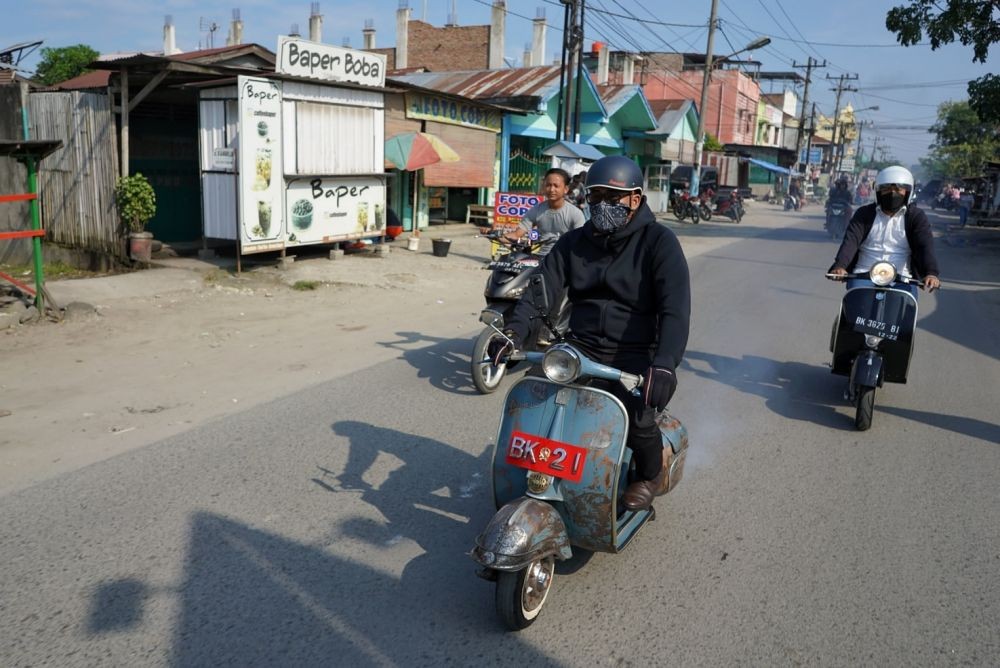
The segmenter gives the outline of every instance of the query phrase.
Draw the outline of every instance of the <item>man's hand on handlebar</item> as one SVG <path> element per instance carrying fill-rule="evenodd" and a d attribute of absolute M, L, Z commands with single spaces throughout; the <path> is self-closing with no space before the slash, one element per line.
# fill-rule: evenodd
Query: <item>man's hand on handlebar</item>
<path fill-rule="evenodd" d="M 838 281 L 846 280 L 848 276 L 847 270 L 841 267 L 836 267 L 826 274 L 826 275 L 829 280 Z"/>
<path fill-rule="evenodd" d="M 937 289 L 940 289 L 941 283 L 938 277 L 933 275 L 929 275 L 922 280 L 921 287 L 922 289 L 926 288 L 928 292 L 932 292 Z"/>

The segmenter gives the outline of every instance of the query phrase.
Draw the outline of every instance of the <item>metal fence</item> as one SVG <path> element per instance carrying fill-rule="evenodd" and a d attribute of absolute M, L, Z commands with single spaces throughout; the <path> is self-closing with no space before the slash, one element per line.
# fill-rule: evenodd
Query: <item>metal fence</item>
<path fill-rule="evenodd" d="M 64 146 L 41 162 L 39 187 L 43 225 L 47 232 L 46 241 L 78 249 L 93 251 L 123 259 L 126 254 L 123 229 L 119 222 L 114 201 L 114 185 L 118 172 L 118 155 L 114 118 L 107 95 L 75 91 L 71 92 L 34 92 L 29 96 L 29 125 L 32 139 L 61 139 Z"/>
<path fill-rule="evenodd" d="M 510 155 L 509 164 L 508 189 L 513 192 L 540 193 L 544 172 L 550 167 L 550 161 L 541 155 L 532 156 L 516 148 Z"/>

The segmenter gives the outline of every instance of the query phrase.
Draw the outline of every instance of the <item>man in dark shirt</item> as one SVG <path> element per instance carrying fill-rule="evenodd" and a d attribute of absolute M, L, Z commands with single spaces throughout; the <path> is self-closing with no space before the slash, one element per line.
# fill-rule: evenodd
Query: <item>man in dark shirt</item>
<path fill-rule="evenodd" d="M 565 289 L 572 307 L 567 338 L 593 359 L 645 378 L 641 396 L 634 396 L 618 384 L 601 385 L 624 403 L 629 417 L 628 447 L 632 448 L 637 474 L 621 498 L 629 509 L 648 508 L 663 481 L 662 437 L 655 418 L 666 406 L 676 389 L 675 369 L 681 361 L 688 340 L 690 309 L 690 283 L 686 260 L 678 240 L 668 228 L 657 223 L 642 194 L 643 178 L 637 163 L 622 156 L 609 156 L 596 161 L 588 171 L 587 184 L 590 219 L 586 224 L 563 235 L 540 265 L 551 298 Z M 528 336 L 534 306 L 522 300 L 515 308 L 505 332 L 515 345 L 498 338 L 491 345 L 490 355 L 498 362 Z"/>

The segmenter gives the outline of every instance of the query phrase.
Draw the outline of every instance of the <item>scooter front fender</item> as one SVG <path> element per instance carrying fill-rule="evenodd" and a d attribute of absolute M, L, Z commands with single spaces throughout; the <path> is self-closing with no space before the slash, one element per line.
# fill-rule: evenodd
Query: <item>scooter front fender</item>
<path fill-rule="evenodd" d="M 882 365 L 883 361 L 882 356 L 873 351 L 867 351 L 858 355 L 854 362 L 851 377 L 853 386 L 878 387 L 882 387 Z"/>
<path fill-rule="evenodd" d="M 482 533 L 477 537 L 475 547 L 469 555 L 478 563 L 486 568 L 503 571 L 517 571 L 528 566 L 533 561 L 552 555 L 559 559 L 569 559 L 572 555 L 569 539 L 564 522 L 554 507 L 547 503 L 528 497 L 520 497 L 509 502 L 498 510 Z"/>

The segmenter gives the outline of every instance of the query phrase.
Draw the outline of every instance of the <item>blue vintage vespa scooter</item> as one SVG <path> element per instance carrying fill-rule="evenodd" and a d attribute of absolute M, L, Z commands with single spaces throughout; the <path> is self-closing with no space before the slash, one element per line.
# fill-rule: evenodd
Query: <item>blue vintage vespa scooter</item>
<path fill-rule="evenodd" d="M 512 386 L 506 397 L 492 463 L 493 498 L 498 511 L 476 541 L 471 557 L 482 566 L 477 575 L 496 582 L 495 609 L 506 626 L 513 631 L 528 627 L 539 614 L 551 590 L 556 560 L 570 559 L 573 546 L 586 550 L 616 553 L 624 549 L 640 528 L 656 515 L 653 509 L 634 511 L 626 509 L 619 499 L 630 481 L 631 451 L 625 446 L 628 426 L 627 414 L 622 402 L 609 392 L 586 385 L 589 378 L 620 382 L 631 391 L 638 391 L 643 378 L 593 361 L 564 341 L 542 352 L 515 352 L 511 359 L 521 359 L 540 366 L 544 376 L 527 375 Z M 664 411 L 657 418 L 664 438 L 663 465 L 668 472 L 659 495 L 674 489 L 682 476 L 688 441 L 686 428 Z M 500 331 L 503 317 L 484 313 L 482 321 Z M 533 303 L 544 303 L 544 287 Z M 545 318 L 547 308 L 539 308 Z"/>

